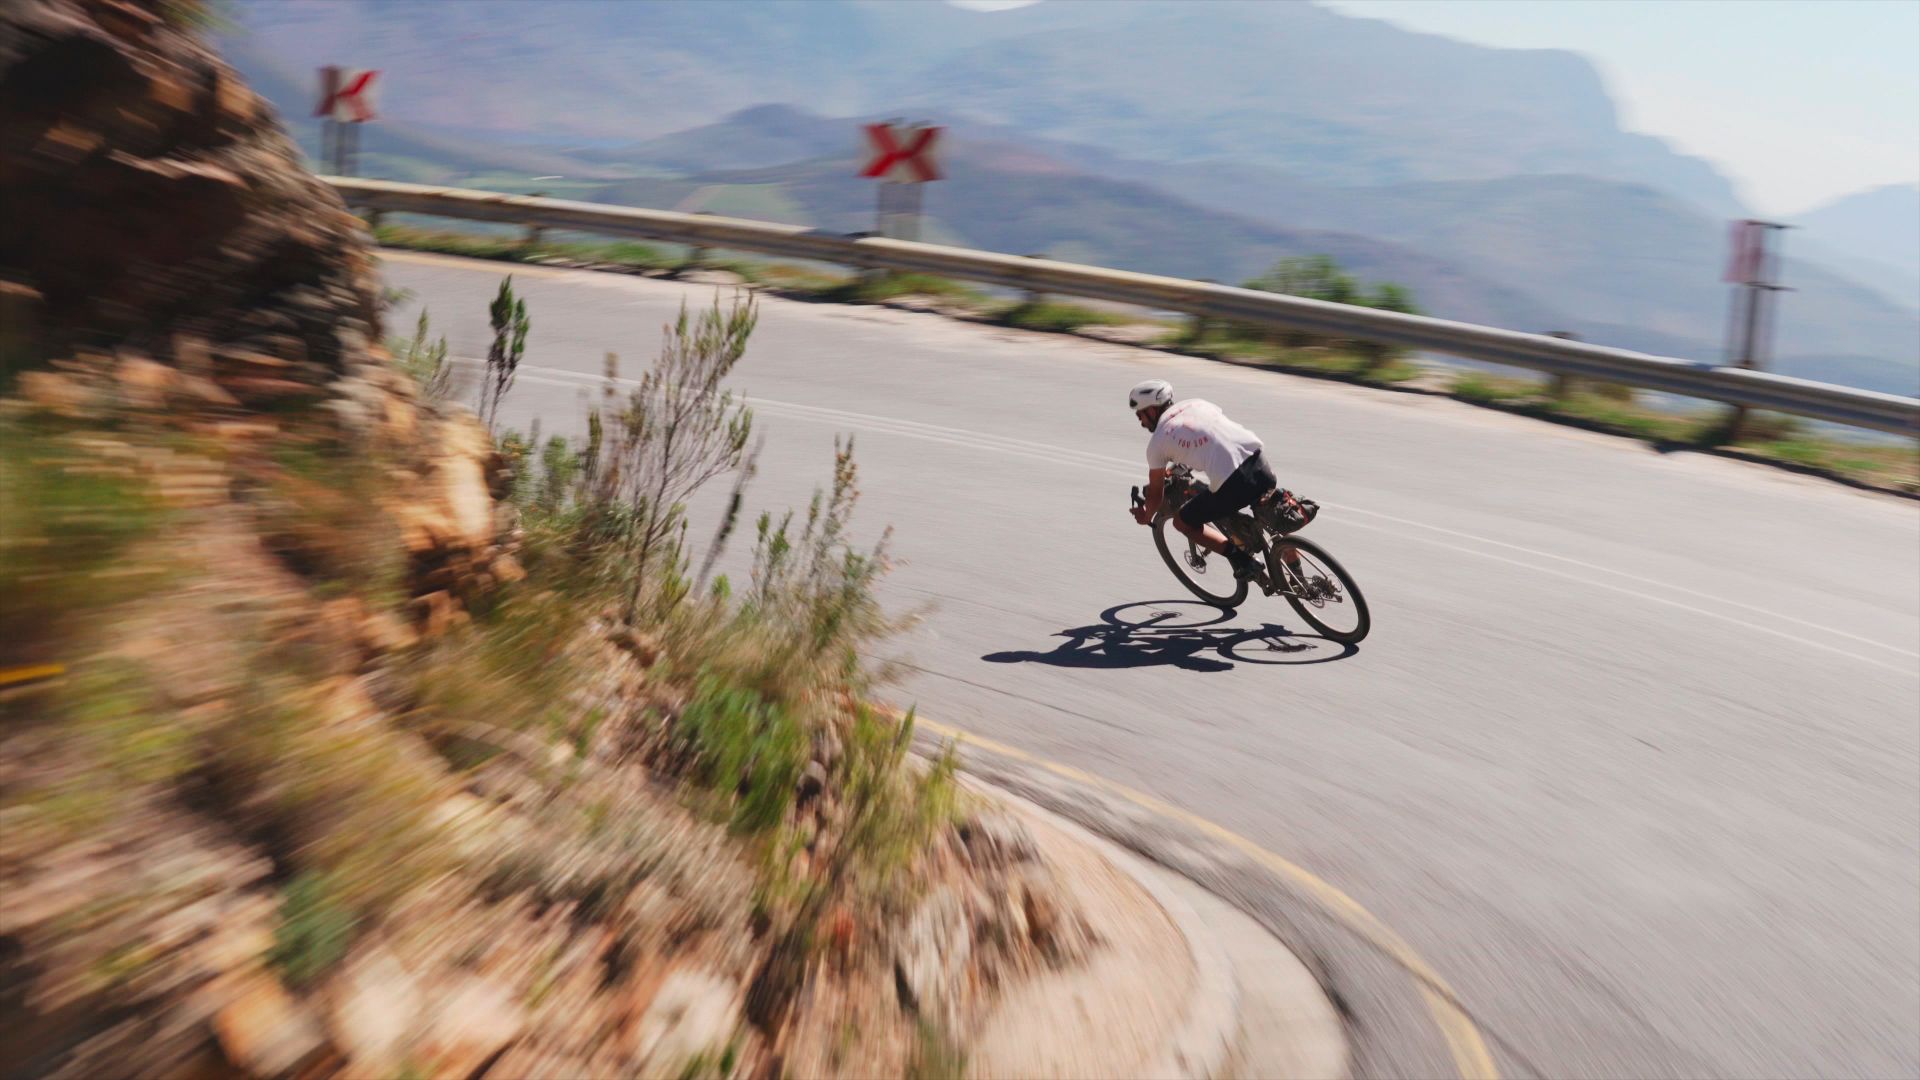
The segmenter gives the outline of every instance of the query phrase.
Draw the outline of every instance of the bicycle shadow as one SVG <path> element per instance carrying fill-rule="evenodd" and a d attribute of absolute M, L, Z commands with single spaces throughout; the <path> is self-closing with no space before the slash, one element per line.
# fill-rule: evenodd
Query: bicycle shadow
<path fill-rule="evenodd" d="M 1357 653 L 1357 646 L 1341 644 L 1317 635 L 1297 633 L 1273 622 L 1250 628 L 1226 625 L 1236 614 L 1199 601 L 1128 602 L 1102 611 L 1099 623 L 1064 630 L 1055 635 L 1067 639 L 1048 652 L 1017 650 L 986 654 L 982 659 L 994 663 L 1038 663 L 1071 668 L 1114 669 L 1167 666 L 1198 672 L 1231 671 L 1236 662 L 1271 665 L 1307 665 L 1340 660 Z"/>

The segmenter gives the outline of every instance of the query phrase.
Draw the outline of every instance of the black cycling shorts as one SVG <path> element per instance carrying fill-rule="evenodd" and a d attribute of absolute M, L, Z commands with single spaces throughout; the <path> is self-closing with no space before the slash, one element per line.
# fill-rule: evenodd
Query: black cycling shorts
<path fill-rule="evenodd" d="M 1277 478 L 1265 461 L 1263 452 L 1257 451 L 1242 463 L 1218 490 L 1202 491 L 1187 502 L 1178 512 L 1178 518 L 1193 529 L 1218 521 L 1254 504 L 1260 498 L 1277 487 Z"/>

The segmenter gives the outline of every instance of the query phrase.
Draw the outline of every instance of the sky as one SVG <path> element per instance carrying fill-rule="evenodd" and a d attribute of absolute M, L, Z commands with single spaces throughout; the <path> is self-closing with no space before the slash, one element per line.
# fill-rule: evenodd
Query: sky
<path fill-rule="evenodd" d="M 1569 49 L 1584 54 L 1595 64 L 1619 107 L 1624 128 L 1662 137 L 1681 150 L 1713 162 L 1736 183 L 1746 201 L 1761 214 L 1788 217 L 1838 197 L 1883 184 L 1920 182 L 1920 0 L 1326 0 L 1324 5 L 1347 14 L 1386 19 L 1408 28 L 1500 47 Z M 1022 5 L 1022 0 L 952 0 L 981 10 Z"/>

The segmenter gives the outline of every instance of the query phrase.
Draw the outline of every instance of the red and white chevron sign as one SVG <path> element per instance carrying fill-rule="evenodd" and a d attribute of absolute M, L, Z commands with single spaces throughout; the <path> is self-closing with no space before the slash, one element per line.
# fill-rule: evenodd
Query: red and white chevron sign
<path fill-rule="evenodd" d="M 375 119 L 371 86 L 379 74 L 377 70 L 345 68 L 327 66 L 319 69 L 321 94 L 314 116 L 326 117 L 338 122 L 363 123 Z"/>
<path fill-rule="evenodd" d="M 942 130 L 939 126 L 917 126 L 896 128 L 888 123 L 874 123 L 864 126 L 871 153 L 859 176 L 909 182 L 937 181 L 943 177 L 933 151 Z"/>

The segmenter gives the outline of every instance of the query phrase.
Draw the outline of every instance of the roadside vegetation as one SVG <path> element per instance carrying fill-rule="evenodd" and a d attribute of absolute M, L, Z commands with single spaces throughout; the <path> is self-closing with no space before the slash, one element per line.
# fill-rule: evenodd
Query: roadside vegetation
<path fill-rule="evenodd" d="M 828 270 L 737 257 L 706 262 L 777 295 L 840 303 L 897 303 L 908 297 L 936 299 L 945 311 L 969 318 L 1044 332 L 1073 333 L 1118 326 L 1165 327 L 1165 333 L 1144 335 L 1141 344 L 1318 378 L 1444 394 L 1464 402 L 1643 441 L 1668 448 L 1704 451 L 1770 464 L 1882 490 L 1920 495 L 1920 445 L 1834 437 L 1784 415 L 1754 414 L 1735 440 L 1729 437 L 1725 409 L 1710 406 L 1687 412 L 1647 405 L 1629 387 L 1579 380 L 1434 369 L 1415 364 L 1400 347 L 1198 319 L 1176 329 L 1147 316 L 1048 297 L 1006 302 L 970 285 L 926 274 L 849 275 Z M 376 234 L 388 246 L 514 261 L 574 261 L 665 274 L 686 264 L 639 245 L 528 245 L 511 238 L 482 238 L 384 226 Z M 1272 269 L 1244 283 L 1245 287 L 1410 314 L 1423 313 L 1411 291 L 1393 282 L 1359 282 L 1328 256 L 1281 259 Z"/>
<path fill-rule="evenodd" d="M 747 1018 L 769 1037 L 781 1028 L 826 950 L 877 937 L 918 900 L 917 865 L 962 810 L 952 757 L 912 759 L 913 719 L 869 704 L 884 674 L 865 657 L 903 622 L 881 610 L 874 589 L 888 567 L 886 536 L 855 540 L 860 477 L 851 440 L 838 445 L 806 507 L 750 514 L 754 417 L 726 387 L 757 326 L 752 299 L 682 311 L 638 383 L 620 382 L 614 357 L 579 439 L 502 429 L 493 444 L 452 400 L 476 395 L 454 375 L 428 315 L 388 347 L 394 369 L 417 389 L 379 410 L 405 428 L 347 428 L 338 410 L 287 411 L 261 421 L 209 420 L 179 397 L 148 401 L 124 369 L 31 376 L 0 420 L 0 589 L 0 672 L 8 751 L 0 777 L 0 881 L 58 882 L 87 872 L 89 852 L 137 850 L 162 828 L 174 869 L 147 878 L 99 871 L 80 907 L 42 927 L 32 906 L 0 904 L 0 931 L 21 935 L 75 1000 L 132 1000 L 178 978 L 179 952 L 154 930 L 207 895 L 271 898 L 233 931 L 270 935 L 266 969 L 294 994 L 344 994 L 347 963 L 404 927 L 433 926 L 473 957 L 540 939 L 528 929 L 489 934 L 516 904 L 563 905 L 581 934 L 696 933 L 746 969 Z M 452 474 L 442 455 L 460 432 L 497 464 L 489 481 L 517 520 L 512 553 L 441 547 L 446 526 L 413 484 Z M 504 281 L 489 310 L 497 342 L 477 395 L 492 414 L 522 354 L 538 350 L 538 318 Z M 723 524 L 707 538 L 690 537 L 686 506 L 712 485 L 725 492 Z M 752 548 L 737 578 L 717 572 L 731 543 Z M 608 955 L 678 947 L 638 937 Z M 523 1008 L 539 1009 L 550 984 L 537 981 Z"/>

